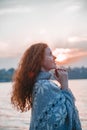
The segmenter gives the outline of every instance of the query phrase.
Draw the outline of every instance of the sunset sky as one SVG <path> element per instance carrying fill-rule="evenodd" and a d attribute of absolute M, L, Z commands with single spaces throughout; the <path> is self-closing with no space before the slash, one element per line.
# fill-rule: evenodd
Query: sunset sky
<path fill-rule="evenodd" d="M 33 43 L 38 42 L 46 42 L 51 48 L 56 56 L 58 56 L 57 60 L 59 60 L 62 64 L 73 67 L 78 66 L 78 67 L 85 66 L 87 67 L 87 0 L 0 0 L 0 69 L 3 68 L 9 69 L 8 68 L 12 67 L 16 68 L 20 59 L 20 58 L 25 50 Z"/>

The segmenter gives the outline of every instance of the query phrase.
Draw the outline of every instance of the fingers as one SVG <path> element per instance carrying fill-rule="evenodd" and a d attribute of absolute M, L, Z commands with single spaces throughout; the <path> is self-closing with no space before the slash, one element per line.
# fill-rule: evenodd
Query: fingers
<path fill-rule="evenodd" d="M 59 83 L 59 76 L 57 76 L 54 72 L 54 77 Z"/>
<path fill-rule="evenodd" d="M 68 75 L 67 69 L 63 67 L 59 68 L 58 67 L 55 71 L 55 73 L 57 77 L 58 78 L 63 77 Z"/>
<path fill-rule="evenodd" d="M 55 69 L 55 74 L 58 78 L 59 76 L 58 71 L 59 70 Z"/>
<path fill-rule="evenodd" d="M 65 72 L 67 72 L 66 68 L 62 66 L 59 68 L 55 69 L 55 74 L 58 79 L 59 77 L 59 76 L 63 74 Z"/>
<path fill-rule="evenodd" d="M 61 66 L 62 67 L 55 69 L 58 70 L 63 71 L 67 71 L 67 69 L 65 67 Z"/>

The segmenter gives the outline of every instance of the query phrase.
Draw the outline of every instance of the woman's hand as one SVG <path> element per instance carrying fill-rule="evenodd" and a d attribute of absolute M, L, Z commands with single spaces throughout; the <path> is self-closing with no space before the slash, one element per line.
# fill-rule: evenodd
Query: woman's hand
<path fill-rule="evenodd" d="M 60 84 L 62 89 L 68 89 L 68 74 L 67 70 L 63 67 L 61 68 L 55 69 L 55 73 L 54 74 L 56 79 Z"/>

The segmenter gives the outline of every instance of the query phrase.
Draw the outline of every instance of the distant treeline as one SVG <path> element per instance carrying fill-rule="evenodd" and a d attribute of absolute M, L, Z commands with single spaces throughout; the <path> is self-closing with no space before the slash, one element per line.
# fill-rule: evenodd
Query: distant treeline
<path fill-rule="evenodd" d="M 80 68 L 76 67 L 74 68 L 68 67 L 68 71 L 69 79 L 87 79 L 87 68 L 86 67 L 82 67 Z M 0 69 L 0 82 L 11 82 L 12 81 L 12 77 L 15 71 L 15 69 L 13 68 L 11 68 L 7 70 L 5 69 Z"/>

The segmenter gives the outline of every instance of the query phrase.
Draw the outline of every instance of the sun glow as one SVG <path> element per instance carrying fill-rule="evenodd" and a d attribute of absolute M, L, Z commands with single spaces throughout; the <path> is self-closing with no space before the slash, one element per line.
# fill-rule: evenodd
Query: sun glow
<path fill-rule="evenodd" d="M 66 48 L 68 49 L 60 48 L 61 49 L 56 48 L 53 52 L 53 55 L 56 56 L 56 62 L 59 64 L 65 64 L 67 59 L 68 59 L 68 54 L 70 51 L 70 49 Z"/>
<path fill-rule="evenodd" d="M 65 55 L 61 53 L 57 56 L 56 61 L 61 62 L 62 62 L 67 59 L 66 55 Z"/>
<path fill-rule="evenodd" d="M 82 58 L 82 57 L 86 57 L 87 55 L 87 51 L 76 48 L 71 48 L 73 49 L 69 48 L 71 49 L 67 48 L 57 48 L 53 51 L 53 55 L 56 56 L 56 60 L 55 60 L 58 65 L 65 65 L 70 64 L 74 62 L 76 62 Z"/>

